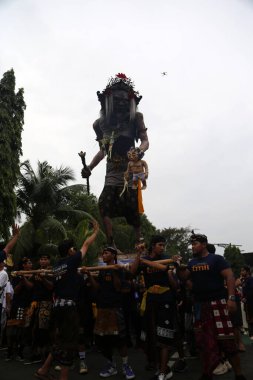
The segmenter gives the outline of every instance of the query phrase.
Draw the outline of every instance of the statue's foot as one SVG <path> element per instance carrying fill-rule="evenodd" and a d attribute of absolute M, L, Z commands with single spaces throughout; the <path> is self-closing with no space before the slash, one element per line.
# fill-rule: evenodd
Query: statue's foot
<path fill-rule="evenodd" d="M 113 238 L 114 237 L 109 237 L 107 240 L 107 246 L 113 247 L 117 252 L 117 254 L 123 254 L 123 252 L 118 249 Z"/>
<path fill-rule="evenodd" d="M 142 237 L 138 239 L 135 244 L 135 250 L 138 251 L 144 251 L 145 249 L 145 242 L 143 237 Z"/>

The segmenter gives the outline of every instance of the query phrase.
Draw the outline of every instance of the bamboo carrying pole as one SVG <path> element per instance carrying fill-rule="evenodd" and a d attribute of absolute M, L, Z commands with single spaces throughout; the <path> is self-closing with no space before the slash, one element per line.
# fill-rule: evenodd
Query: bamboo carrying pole
<path fill-rule="evenodd" d="M 52 276 L 56 275 L 52 269 L 39 269 L 35 270 L 28 270 L 12 271 L 11 274 L 13 276 L 35 274 L 39 275 Z M 79 268 L 78 267 L 78 271 L 86 270 L 89 271 L 98 271 L 103 270 L 125 268 L 125 264 L 115 264 L 113 265 L 93 266 L 89 267 L 83 266 Z M 167 264 L 175 262 L 175 260 L 171 259 L 162 259 L 164 260 L 159 260 L 149 261 L 152 263 Z M 143 263 L 148 264 L 148 260 L 143 259 L 146 261 Z M 131 263 L 132 262 L 128 263 L 131 264 Z"/>
<path fill-rule="evenodd" d="M 110 265 L 96 266 L 88 267 L 84 266 L 80 268 L 78 268 L 79 270 L 96 271 L 112 269 L 124 268 L 126 266 L 123 264 L 113 264 L 115 265 Z M 149 261 L 152 263 L 167 264 L 176 262 L 172 259 L 165 259 L 161 260 Z M 148 263 L 149 260 L 145 260 L 145 264 Z M 128 263 L 131 264 L 131 262 Z"/>
<path fill-rule="evenodd" d="M 13 276 L 23 276 L 33 274 L 49 276 L 53 276 L 53 270 L 51 269 L 38 269 L 36 270 L 28 270 L 12 271 L 11 274 Z"/>

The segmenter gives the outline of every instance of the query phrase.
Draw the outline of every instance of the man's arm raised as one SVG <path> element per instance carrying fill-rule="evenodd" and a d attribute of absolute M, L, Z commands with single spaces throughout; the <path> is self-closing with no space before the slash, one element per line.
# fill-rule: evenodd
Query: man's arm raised
<path fill-rule="evenodd" d="M 13 235 L 11 239 L 7 244 L 3 250 L 4 250 L 6 254 L 9 254 L 12 249 L 15 245 L 19 236 L 20 230 L 19 226 L 15 224 L 12 227 L 12 229 Z"/>
<path fill-rule="evenodd" d="M 82 255 L 82 259 L 84 258 L 87 252 L 89 247 L 95 240 L 99 230 L 99 226 L 97 221 L 95 220 L 92 221 L 93 225 L 93 232 L 84 242 L 80 250 Z"/>

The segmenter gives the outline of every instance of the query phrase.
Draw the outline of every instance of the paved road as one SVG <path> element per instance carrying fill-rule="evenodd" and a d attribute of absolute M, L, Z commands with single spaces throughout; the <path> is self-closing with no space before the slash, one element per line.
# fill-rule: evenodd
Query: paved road
<path fill-rule="evenodd" d="M 23 363 L 14 361 L 8 362 L 4 362 L 4 351 L 0 351 L 0 380 L 26 380 L 35 379 L 34 373 L 39 366 L 38 364 L 28 365 L 25 366 Z M 83 377 L 86 380 L 101 380 L 98 374 L 99 370 L 104 363 L 104 360 L 100 354 L 96 352 L 90 352 L 87 356 L 87 363 L 89 367 L 89 373 L 86 375 L 79 375 L 78 370 L 78 362 L 75 369 L 71 370 L 69 380 L 81 380 Z M 145 358 L 141 350 L 130 349 L 129 354 L 131 366 L 134 368 L 136 375 L 136 380 L 149 380 L 152 376 L 152 372 L 148 372 L 144 370 Z M 250 341 L 248 337 L 244 337 L 247 349 L 245 353 L 241 354 L 241 360 L 245 375 L 248 380 L 253 380 L 253 346 L 252 341 Z M 201 371 L 199 359 L 187 359 L 188 368 L 187 372 L 179 374 L 175 373 L 173 376 L 173 380 L 197 380 L 200 376 Z M 215 376 L 215 380 L 234 380 L 234 376 L 232 372 L 229 372 L 220 376 Z M 112 377 L 115 380 L 125 380 L 119 370 L 119 374 Z M 116 357 L 116 361 L 120 370 L 120 358 Z"/>

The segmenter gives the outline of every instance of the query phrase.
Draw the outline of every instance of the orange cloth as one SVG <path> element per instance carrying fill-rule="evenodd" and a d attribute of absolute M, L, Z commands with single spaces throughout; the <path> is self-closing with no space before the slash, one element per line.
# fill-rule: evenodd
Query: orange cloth
<path fill-rule="evenodd" d="M 141 181 L 142 180 L 138 179 L 138 210 L 140 214 L 143 214 L 144 213 L 144 209 L 142 199 L 141 183 Z"/>

